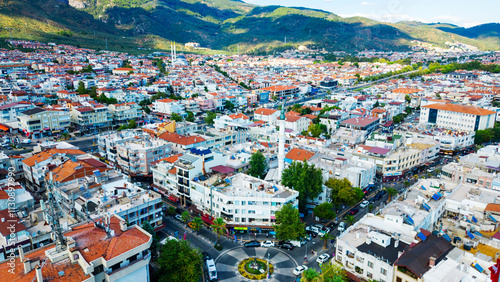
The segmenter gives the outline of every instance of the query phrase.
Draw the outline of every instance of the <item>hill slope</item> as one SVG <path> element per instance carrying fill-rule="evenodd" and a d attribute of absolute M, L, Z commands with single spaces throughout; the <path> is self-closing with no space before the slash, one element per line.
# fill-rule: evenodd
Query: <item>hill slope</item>
<path fill-rule="evenodd" d="M 464 29 L 449 25 L 429 25 L 411 22 L 392 24 L 383 23 L 360 17 L 342 18 L 332 13 L 312 9 L 275 6 L 256 6 L 239 1 L 225 0 L 31 0 L 3 0 L 0 5 L 0 25 L 14 28 L 16 38 L 78 44 L 91 47 L 104 48 L 104 39 L 108 38 L 109 49 L 131 49 L 141 45 L 159 48 L 168 48 L 167 39 L 181 43 L 196 41 L 209 48 L 234 50 L 239 46 L 241 50 L 267 51 L 273 48 L 285 48 L 300 44 L 314 45 L 330 50 L 344 50 L 349 51 L 369 49 L 382 50 L 407 50 L 412 40 L 418 40 L 441 45 L 447 41 L 458 41 L 485 49 L 498 49 L 499 32 L 484 32 L 485 28 L 481 28 L 481 37 L 476 29 Z M 6 38 L 10 36 L 7 30 L 2 30 L 0 37 Z M 495 30 L 492 26 L 488 30 Z M 73 32 L 69 34 L 63 30 Z"/>

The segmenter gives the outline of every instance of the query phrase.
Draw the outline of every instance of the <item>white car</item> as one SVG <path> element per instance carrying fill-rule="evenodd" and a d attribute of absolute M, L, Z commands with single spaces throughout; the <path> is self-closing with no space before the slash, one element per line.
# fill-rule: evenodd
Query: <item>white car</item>
<path fill-rule="evenodd" d="M 338 227 L 338 230 L 339 232 L 343 232 L 345 229 L 345 223 L 343 222 L 341 222 Z"/>
<path fill-rule="evenodd" d="M 181 215 L 177 214 L 176 213 L 175 217 L 177 220 L 182 221 L 182 219 Z"/>
<path fill-rule="evenodd" d="M 261 243 L 261 247 L 274 247 L 275 245 L 276 244 L 272 241 L 264 241 L 262 242 Z"/>
<path fill-rule="evenodd" d="M 301 275 L 304 271 L 308 269 L 308 267 L 304 265 L 302 265 L 297 267 L 293 270 L 293 274 L 297 276 Z"/>
<path fill-rule="evenodd" d="M 331 256 L 327 254 L 323 254 L 319 256 L 316 260 L 316 262 L 320 263 L 321 264 L 327 261 L 330 257 Z"/>
<path fill-rule="evenodd" d="M 364 208 L 368 206 L 369 205 L 369 201 L 365 201 L 367 200 L 363 201 L 360 205 L 360 208 Z"/>

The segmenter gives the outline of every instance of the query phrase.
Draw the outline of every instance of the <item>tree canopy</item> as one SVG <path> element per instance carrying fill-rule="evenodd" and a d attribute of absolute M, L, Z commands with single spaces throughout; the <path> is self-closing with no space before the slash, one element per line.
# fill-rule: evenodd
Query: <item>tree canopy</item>
<path fill-rule="evenodd" d="M 194 122 L 195 120 L 193 112 L 188 111 L 187 113 L 187 117 L 184 119 L 189 122 Z"/>
<path fill-rule="evenodd" d="M 297 240 L 297 239 L 305 236 L 305 224 L 301 221 L 299 211 L 290 203 L 283 206 L 275 213 L 275 217 L 276 221 L 274 226 L 273 226 L 276 232 L 276 236 L 278 240 Z"/>
<path fill-rule="evenodd" d="M 325 202 L 315 207 L 313 211 L 314 215 L 315 216 L 321 219 L 333 219 L 335 216 L 336 215 L 334 211 L 333 212 L 334 205 L 331 203 Z"/>
<path fill-rule="evenodd" d="M 256 151 L 258 152 L 253 153 L 250 159 L 250 168 L 248 172 L 249 175 L 263 179 L 265 176 L 265 172 L 267 168 L 267 162 L 265 157 L 260 151 Z"/>
<path fill-rule="evenodd" d="M 170 119 L 175 121 L 178 122 L 182 122 L 183 120 L 182 116 L 180 116 L 180 115 L 176 113 L 172 113 L 170 117 Z"/>
<path fill-rule="evenodd" d="M 166 240 L 166 243 L 161 248 L 158 263 L 160 267 L 160 277 L 159 281 L 164 282 L 182 282 L 187 281 L 192 282 L 196 282 L 200 280 L 202 273 L 202 257 L 199 251 L 191 247 L 187 240 Z"/>
<path fill-rule="evenodd" d="M 362 199 L 364 195 L 363 190 L 357 187 L 352 187 L 350 181 L 346 178 L 340 179 L 330 178 L 326 181 L 325 185 L 331 189 L 331 199 L 332 203 L 336 205 L 343 204 L 352 205 L 356 203 Z"/>
<path fill-rule="evenodd" d="M 214 124 L 214 120 L 217 116 L 215 112 L 208 112 L 207 117 L 204 119 L 205 121 L 208 125 L 212 125 Z"/>
<path fill-rule="evenodd" d="M 148 222 L 150 221 L 146 221 L 144 222 L 143 222 L 142 226 L 141 226 L 144 230 L 152 235 L 152 243 L 150 247 L 151 252 L 155 257 L 158 249 L 158 247 L 159 237 L 157 236 L 153 226 Z"/>
<path fill-rule="evenodd" d="M 314 165 L 310 165 L 306 162 L 294 162 L 290 166 L 283 171 L 282 175 L 282 179 L 281 183 L 285 186 L 293 189 L 299 192 L 299 198 L 298 196 L 300 210 L 305 210 L 307 200 L 312 200 L 319 196 L 323 190 L 323 179 L 322 172 L 320 168 L 316 168 Z"/>

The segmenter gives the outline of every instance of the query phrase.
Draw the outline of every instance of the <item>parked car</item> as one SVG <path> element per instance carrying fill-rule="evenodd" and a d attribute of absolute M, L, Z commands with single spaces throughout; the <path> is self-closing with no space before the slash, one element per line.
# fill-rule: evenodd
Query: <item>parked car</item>
<path fill-rule="evenodd" d="M 263 247 L 274 247 L 275 245 L 276 244 L 272 241 L 265 241 L 261 242 L 260 246 Z"/>
<path fill-rule="evenodd" d="M 281 248 L 291 250 L 293 250 L 294 247 L 293 246 L 291 243 L 283 241 L 281 241 L 278 243 L 278 247 Z"/>
<path fill-rule="evenodd" d="M 182 221 L 182 219 L 181 215 L 177 214 L 175 215 L 175 219 L 176 219 L 180 221 Z"/>
<path fill-rule="evenodd" d="M 350 210 L 349 213 L 350 215 L 354 215 L 359 212 L 359 208 L 354 208 Z"/>
<path fill-rule="evenodd" d="M 304 265 L 300 265 L 302 266 L 298 266 L 293 270 L 293 274 L 297 276 L 301 275 L 304 271 L 308 269 L 308 267 Z"/>
<path fill-rule="evenodd" d="M 248 242 L 247 242 L 243 245 L 246 247 L 259 247 L 262 245 L 257 241 L 250 241 Z"/>
<path fill-rule="evenodd" d="M 319 256 L 316 260 L 316 262 L 317 262 L 321 264 L 327 261 L 330 257 L 330 255 L 328 254 L 323 254 Z"/>
<path fill-rule="evenodd" d="M 30 144 L 31 142 L 31 140 L 29 139 L 24 139 L 20 142 L 24 144 Z"/>
<path fill-rule="evenodd" d="M 189 222 L 188 225 L 190 228 L 194 229 L 195 225 L 194 222 Z"/>
<path fill-rule="evenodd" d="M 338 225 L 338 230 L 339 232 L 343 232 L 345 229 L 345 223 L 344 222 L 340 222 L 339 227 Z"/>
<path fill-rule="evenodd" d="M 316 238 L 317 234 L 316 232 L 311 231 L 307 231 L 307 234 L 311 236 L 312 238 Z"/>
<path fill-rule="evenodd" d="M 202 252 L 202 257 L 204 261 L 206 261 L 211 259 L 210 255 L 206 252 Z"/>
<path fill-rule="evenodd" d="M 367 200 L 363 201 L 360 205 L 360 208 L 364 208 L 368 206 L 369 205 L 369 201 L 365 201 Z"/>

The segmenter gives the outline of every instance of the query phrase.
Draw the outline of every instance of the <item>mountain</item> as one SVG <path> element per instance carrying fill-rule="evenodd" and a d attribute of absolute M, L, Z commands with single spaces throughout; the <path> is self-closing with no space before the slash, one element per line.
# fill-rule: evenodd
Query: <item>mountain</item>
<path fill-rule="evenodd" d="M 239 1 L 225 0 L 18 0 L 2 0 L 0 4 L 0 25 L 13 29 L 0 31 L 0 38 L 9 38 L 11 30 L 15 38 L 68 43 L 103 49 L 106 39 L 111 50 L 131 50 L 141 46 L 168 50 L 170 41 L 182 43 L 193 41 L 213 49 L 223 49 L 233 51 L 237 49 L 259 53 L 277 49 L 291 48 L 297 45 L 310 45 L 332 50 L 354 51 L 367 49 L 384 50 L 408 50 L 412 40 L 419 40 L 443 46 L 445 42 L 459 41 L 486 50 L 498 50 L 499 31 L 497 25 L 465 29 L 446 24 L 425 24 L 413 22 L 404 22 L 393 24 L 379 22 L 361 17 L 343 18 L 326 11 L 296 7 L 266 6 L 257 6 Z"/>

